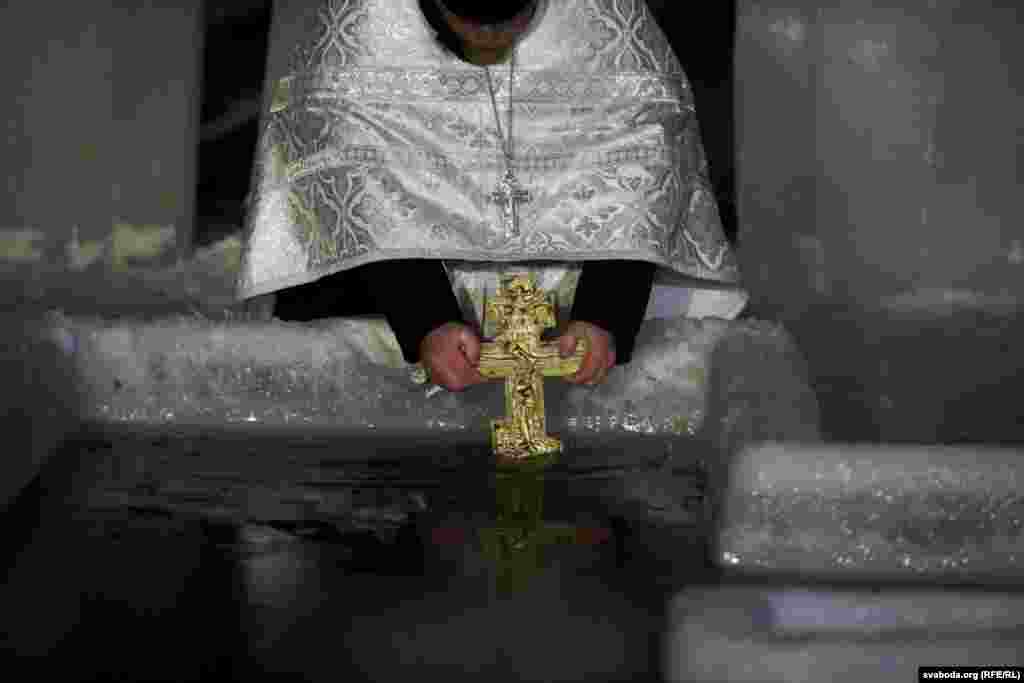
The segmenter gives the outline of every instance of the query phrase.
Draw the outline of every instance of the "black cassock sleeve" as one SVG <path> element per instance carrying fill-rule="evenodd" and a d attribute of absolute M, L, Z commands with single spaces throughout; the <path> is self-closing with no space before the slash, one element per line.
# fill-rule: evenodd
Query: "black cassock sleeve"
<path fill-rule="evenodd" d="M 615 345 L 617 365 L 626 364 L 631 360 L 637 334 L 644 318 L 651 293 L 656 266 L 648 262 L 612 260 L 608 261 L 588 261 L 584 263 L 574 299 L 571 319 L 592 323 L 612 334 Z"/>
<path fill-rule="evenodd" d="M 419 362 L 419 345 L 429 332 L 448 322 L 465 322 L 441 260 L 389 260 L 358 268 L 366 290 L 380 313 L 384 315 L 397 338 L 405 360 L 411 363 Z M 584 263 L 574 302 L 571 319 L 593 323 L 611 333 L 615 341 L 617 364 L 626 364 L 631 358 L 636 336 L 645 314 L 653 282 L 654 264 L 636 261 L 589 261 Z"/>
<path fill-rule="evenodd" d="M 441 260 L 412 259 L 384 261 L 363 266 L 359 269 L 366 291 L 375 305 L 375 309 L 386 318 L 398 341 L 406 362 L 415 363 L 419 361 L 419 348 L 422 341 L 431 331 L 448 322 L 464 322 L 460 308 Z"/>

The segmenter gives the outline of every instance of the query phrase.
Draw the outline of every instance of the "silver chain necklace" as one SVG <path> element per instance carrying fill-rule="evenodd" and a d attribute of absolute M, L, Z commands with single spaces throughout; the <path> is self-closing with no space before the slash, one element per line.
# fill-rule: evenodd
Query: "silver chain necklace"
<path fill-rule="evenodd" d="M 529 202 L 532 198 L 529 192 L 522 188 L 513 171 L 513 143 L 512 132 L 513 100 L 512 96 L 516 59 L 516 55 L 513 50 L 510 64 L 509 81 L 508 133 L 506 138 L 499 114 L 493 81 L 489 67 L 484 66 L 489 92 L 498 133 L 501 140 L 505 164 L 505 173 L 497 187 L 490 195 L 491 200 L 499 205 L 507 237 L 518 237 L 520 233 L 518 214 L 518 203 Z"/>

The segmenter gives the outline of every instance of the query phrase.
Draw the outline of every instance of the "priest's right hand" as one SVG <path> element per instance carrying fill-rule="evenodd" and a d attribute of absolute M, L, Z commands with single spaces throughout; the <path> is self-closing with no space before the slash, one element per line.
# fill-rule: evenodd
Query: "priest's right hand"
<path fill-rule="evenodd" d="M 452 391 L 461 391 L 473 385 L 487 382 L 478 370 L 481 350 L 481 340 L 472 328 L 462 323 L 448 322 L 430 332 L 420 343 L 420 361 L 429 374 L 430 381 Z"/>

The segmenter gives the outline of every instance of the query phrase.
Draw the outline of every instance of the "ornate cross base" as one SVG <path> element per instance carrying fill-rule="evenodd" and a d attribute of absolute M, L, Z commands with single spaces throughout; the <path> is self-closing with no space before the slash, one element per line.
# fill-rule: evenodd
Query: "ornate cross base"
<path fill-rule="evenodd" d="M 542 466 L 552 463 L 562 448 L 561 441 L 547 434 L 543 390 L 543 377 L 572 375 L 579 369 L 586 351 L 585 339 L 580 341 L 572 357 L 560 358 L 557 342 L 540 342 L 541 331 L 555 326 L 555 309 L 552 299 L 537 287 L 532 277 L 517 275 L 504 279 L 497 296 L 487 303 L 487 315 L 495 318 L 497 331 L 495 339 L 482 345 L 479 371 L 485 378 L 505 378 L 506 418 L 492 421 L 492 447 L 500 463 L 521 463 L 528 460 Z"/>

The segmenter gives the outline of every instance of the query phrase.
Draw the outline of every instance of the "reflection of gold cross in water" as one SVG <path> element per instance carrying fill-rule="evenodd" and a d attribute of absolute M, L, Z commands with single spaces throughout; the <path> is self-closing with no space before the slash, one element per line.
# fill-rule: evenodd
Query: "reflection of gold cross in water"
<path fill-rule="evenodd" d="M 499 184 L 490 196 L 492 201 L 499 204 L 507 237 L 519 237 L 518 204 L 531 201 L 531 194 L 526 190 L 521 188 L 517 179 L 510 168 L 506 172 Z"/>
<path fill-rule="evenodd" d="M 612 540 L 613 536 L 610 528 L 588 515 L 576 515 L 576 521 L 547 520 L 544 515 L 545 473 L 543 467 L 532 468 L 517 466 L 498 467 L 494 475 L 495 515 L 490 524 L 472 525 L 481 550 L 493 569 L 493 587 L 500 593 L 516 593 L 528 587 L 531 580 L 542 571 L 549 560 L 555 560 L 557 556 L 549 553 L 560 546 L 597 546 Z M 431 535 L 434 543 L 440 545 L 460 545 L 473 541 L 463 527 L 442 525 L 432 528 Z"/>
<path fill-rule="evenodd" d="M 586 351 L 586 342 L 582 339 L 571 357 L 560 358 L 557 342 L 541 342 L 541 331 L 555 326 L 555 309 L 551 298 L 537 287 L 533 277 L 519 274 L 503 281 L 496 297 L 487 303 L 487 317 L 495 319 L 497 331 L 494 341 L 482 344 L 479 371 L 485 377 L 491 379 L 505 378 L 506 418 L 492 421 L 492 446 L 499 460 L 508 463 L 528 460 L 545 464 L 552 462 L 563 446 L 559 440 L 546 434 L 546 422 L 542 379 L 547 376 L 567 376 L 578 371 Z"/>
<path fill-rule="evenodd" d="M 496 474 L 496 517 L 494 525 L 479 529 L 479 536 L 484 553 L 493 564 L 496 587 L 499 591 L 518 591 L 528 586 L 530 579 L 542 569 L 548 551 L 558 546 L 574 544 L 595 545 L 609 540 L 611 533 L 606 527 L 595 525 L 581 526 L 568 522 L 548 521 L 544 520 L 544 471 L 520 467 L 501 469 Z"/>

